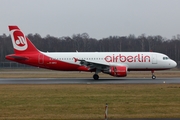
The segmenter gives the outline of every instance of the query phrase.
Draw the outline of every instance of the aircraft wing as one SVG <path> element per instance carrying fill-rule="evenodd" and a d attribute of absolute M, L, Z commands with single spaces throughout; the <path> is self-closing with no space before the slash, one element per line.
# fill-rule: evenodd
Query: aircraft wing
<path fill-rule="evenodd" d="M 90 60 L 84 60 L 75 58 L 74 57 L 75 61 L 80 61 L 80 64 L 84 66 L 86 66 L 90 68 L 90 70 L 95 69 L 103 70 L 107 69 L 111 66 L 127 66 L 124 64 L 110 63 L 105 62 L 101 62 Z"/>

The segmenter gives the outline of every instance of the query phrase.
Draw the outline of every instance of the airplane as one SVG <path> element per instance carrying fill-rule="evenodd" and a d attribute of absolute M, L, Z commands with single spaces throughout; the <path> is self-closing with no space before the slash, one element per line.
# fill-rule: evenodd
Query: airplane
<path fill-rule="evenodd" d="M 76 52 L 43 52 L 38 50 L 34 45 L 23 33 L 17 26 L 9 25 L 9 29 L 11 36 L 12 42 L 14 49 L 14 54 L 6 55 L 6 59 L 20 63 L 47 69 L 65 71 L 77 71 L 96 72 L 93 76 L 94 80 L 98 80 L 100 78 L 99 77 L 98 73 L 102 72 L 103 73 L 108 74 L 115 77 L 123 77 L 127 76 L 127 72 L 130 71 L 151 71 L 152 75 L 152 79 L 156 79 L 156 76 L 154 75 L 154 71 L 159 70 L 165 70 L 170 69 L 176 67 L 177 63 L 166 55 L 161 53 L 153 52 Z"/>

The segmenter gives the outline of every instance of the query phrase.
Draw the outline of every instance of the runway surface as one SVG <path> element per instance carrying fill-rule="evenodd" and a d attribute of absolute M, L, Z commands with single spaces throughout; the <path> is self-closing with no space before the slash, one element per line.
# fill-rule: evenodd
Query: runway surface
<path fill-rule="evenodd" d="M 107 78 L 102 78 L 98 80 L 94 80 L 91 78 L 0 78 L 0 84 L 152 84 L 171 83 L 175 83 L 179 84 L 180 82 L 180 78 L 158 78 L 154 80 L 153 80 L 149 78 L 115 78 L 111 79 Z"/>

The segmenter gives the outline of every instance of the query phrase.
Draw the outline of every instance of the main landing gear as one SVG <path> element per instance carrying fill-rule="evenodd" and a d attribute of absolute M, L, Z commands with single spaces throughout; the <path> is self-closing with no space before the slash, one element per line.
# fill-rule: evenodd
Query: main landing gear
<path fill-rule="evenodd" d="M 99 77 L 98 73 L 102 72 L 100 71 L 102 70 L 96 69 L 95 74 L 93 76 L 94 80 L 98 80 L 99 78 Z"/>
<path fill-rule="evenodd" d="M 156 79 L 156 76 L 154 74 L 154 70 L 151 71 L 152 75 L 152 79 Z"/>
<path fill-rule="evenodd" d="M 98 80 L 99 79 L 99 75 L 98 74 L 94 74 L 93 76 L 94 80 Z"/>

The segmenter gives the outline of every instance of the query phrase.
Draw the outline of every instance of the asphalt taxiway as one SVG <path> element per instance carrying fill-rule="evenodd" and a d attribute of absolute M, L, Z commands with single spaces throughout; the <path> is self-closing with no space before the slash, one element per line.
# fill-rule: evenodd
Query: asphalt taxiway
<path fill-rule="evenodd" d="M 155 79 L 145 78 L 112 78 L 114 79 L 106 78 L 102 78 L 98 80 L 94 80 L 91 78 L 0 78 L 0 84 L 159 84 L 163 83 L 172 84 L 179 84 L 180 82 L 180 78 L 159 78 Z"/>

